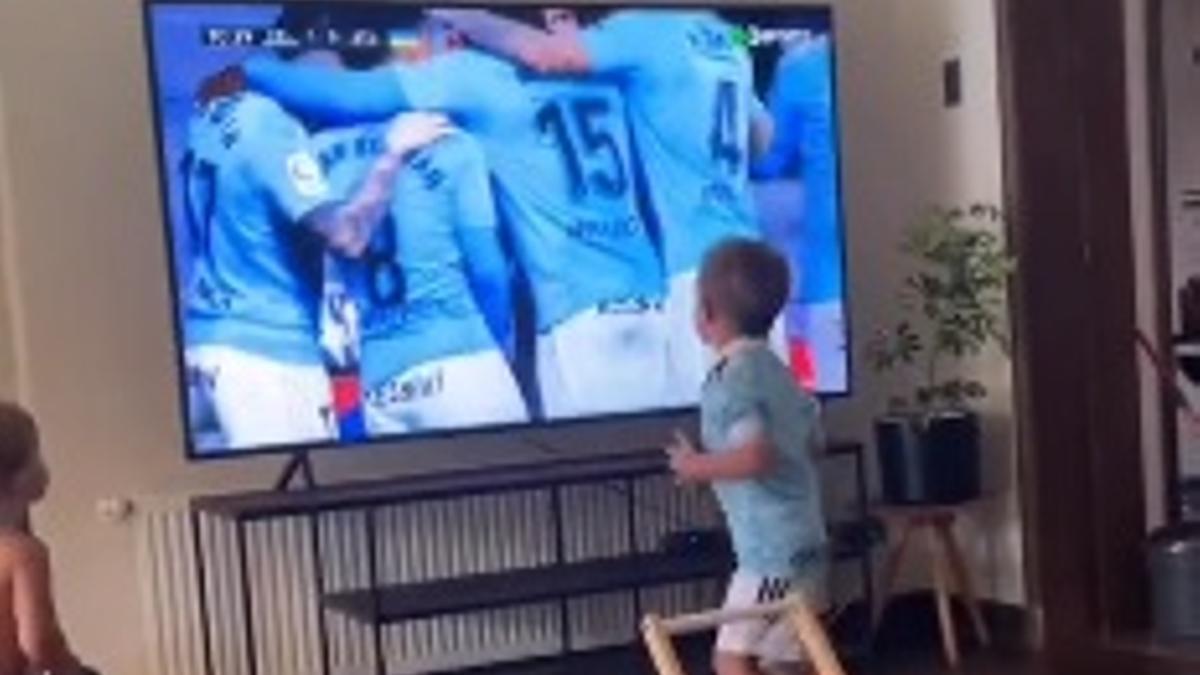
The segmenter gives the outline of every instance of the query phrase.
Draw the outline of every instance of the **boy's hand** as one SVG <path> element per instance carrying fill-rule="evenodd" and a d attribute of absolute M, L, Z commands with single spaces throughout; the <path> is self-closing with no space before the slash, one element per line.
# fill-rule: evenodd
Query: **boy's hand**
<path fill-rule="evenodd" d="M 680 482 L 686 483 L 695 482 L 698 478 L 695 473 L 696 460 L 700 454 L 694 444 L 683 432 L 676 430 L 674 434 L 674 442 L 668 445 L 665 449 L 670 461 L 670 467 Z"/>

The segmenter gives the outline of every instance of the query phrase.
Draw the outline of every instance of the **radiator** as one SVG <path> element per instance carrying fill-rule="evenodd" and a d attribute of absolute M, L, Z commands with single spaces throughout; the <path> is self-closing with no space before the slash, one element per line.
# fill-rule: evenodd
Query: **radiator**
<path fill-rule="evenodd" d="M 315 582 L 319 569 L 326 590 L 364 588 L 369 577 L 365 513 L 348 511 L 322 514 L 315 524 L 303 516 L 247 525 L 245 537 L 252 614 L 246 618 L 235 528 L 225 521 L 202 516 L 198 532 L 204 554 L 210 657 L 214 675 L 248 675 L 244 622 L 251 621 L 257 672 L 262 675 L 318 675 L 324 643 L 332 673 L 339 675 L 374 675 L 374 643 L 370 628 L 334 612 L 319 614 Z M 554 556 L 549 497 L 545 490 L 388 507 L 376 512 L 377 570 L 381 583 L 399 583 L 548 563 Z M 149 497 L 137 500 L 135 523 L 149 673 L 160 675 L 205 675 L 201 616 L 191 518 L 184 497 Z M 446 670 L 529 656 L 553 654 L 561 648 L 558 606 L 543 604 L 404 623 L 386 628 L 383 642 L 391 675 Z M 636 483 L 636 528 L 631 532 L 622 485 L 593 484 L 564 489 L 562 496 L 566 556 L 572 560 L 619 555 L 635 540 L 642 551 L 653 548 L 664 533 L 683 526 L 706 526 L 715 523 L 718 515 L 703 492 L 679 490 L 668 479 L 656 477 Z M 633 604 L 630 592 L 572 600 L 570 611 L 573 647 L 585 648 L 627 643 L 634 639 Z M 643 609 L 671 613 L 714 605 L 720 592 L 716 583 L 696 583 L 643 591 Z M 316 565 L 313 536 L 319 537 L 324 559 Z"/>

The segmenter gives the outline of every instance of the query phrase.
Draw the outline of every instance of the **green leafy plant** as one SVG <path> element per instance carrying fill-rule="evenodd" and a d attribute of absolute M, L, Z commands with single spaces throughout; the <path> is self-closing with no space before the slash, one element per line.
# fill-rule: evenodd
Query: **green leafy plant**
<path fill-rule="evenodd" d="M 915 270 L 905 277 L 898 298 L 902 316 L 894 327 L 876 332 L 867 345 L 867 358 L 875 372 L 912 371 L 919 382 L 911 397 L 893 396 L 889 405 L 892 413 L 919 415 L 941 410 L 962 410 L 988 393 L 985 386 L 977 380 L 961 376 L 959 366 L 994 344 L 1007 356 L 1010 350 L 1007 329 L 1007 285 L 1015 265 L 998 231 L 1004 220 L 1003 212 L 994 205 L 975 204 L 965 208 L 928 208 L 908 226 L 902 245 L 903 252 L 915 263 Z"/>

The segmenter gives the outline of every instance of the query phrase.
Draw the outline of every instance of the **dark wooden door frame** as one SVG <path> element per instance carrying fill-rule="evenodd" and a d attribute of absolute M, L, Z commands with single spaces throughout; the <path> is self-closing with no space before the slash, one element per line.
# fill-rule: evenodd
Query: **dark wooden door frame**
<path fill-rule="evenodd" d="M 1006 153 L 1005 168 L 1012 241 L 1020 260 L 1013 293 L 1022 448 L 1021 457 L 1032 597 L 1039 611 L 1045 647 L 1058 673 L 1171 673 L 1175 662 L 1168 656 L 1152 657 L 1125 636 L 1146 627 L 1148 592 L 1141 545 L 1146 531 L 1135 342 L 1135 297 L 1123 3 L 1119 0 L 998 0 Z"/>

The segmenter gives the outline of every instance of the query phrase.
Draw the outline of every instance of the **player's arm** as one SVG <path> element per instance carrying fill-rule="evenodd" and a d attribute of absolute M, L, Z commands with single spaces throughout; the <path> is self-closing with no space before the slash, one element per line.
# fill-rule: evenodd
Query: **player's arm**
<path fill-rule="evenodd" d="M 497 215 L 485 156 L 475 143 L 464 143 L 462 161 L 459 165 L 454 195 L 456 227 L 456 237 L 463 254 L 465 269 L 473 295 L 496 341 L 506 352 L 510 346 L 513 328 L 512 280 L 509 263 L 500 240 Z"/>
<path fill-rule="evenodd" d="M 467 265 L 467 272 L 472 291 L 488 325 L 498 344 L 507 350 L 511 340 L 513 328 L 511 285 L 508 263 L 495 229 L 473 228 L 463 229 L 459 237 Z"/>
<path fill-rule="evenodd" d="M 247 60 L 241 67 L 244 87 L 273 99 L 297 116 L 322 125 L 337 126 L 382 121 L 413 107 L 392 67 L 383 67 L 362 71 L 341 70 L 318 65 L 289 62 L 262 57 Z"/>
<path fill-rule="evenodd" d="M 413 153 L 449 133 L 452 129 L 444 116 L 431 113 L 407 113 L 399 116 L 392 123 L 387 134 L 385 151 L 372 165 L 354 193 L 341 202 L 322 205 L 301 220 L 323 237 L 331 249 L 347 257 L 358 257 L 364 253 L 378 225 L 391 205 L 398 174 Z"/>
<path fill-rule="evenodd" d="M 448 24 L 461 33 L 473 44 L 483 50 L 513 61 L 535 71 L 544 73 L 563 72 L 581 72 L 589 70 L 582 44 L 579 40 L 552 35 L 548 32 L 486 10 L 478 9 L 446 8 L 431 10 L 430 15 Z"/>
<path fill-rule="evenodd" d="M 732 449 L 718 453 L 701 453 L 685 435 L 677 432 L 676 441 L 668 450 L 672 469 L 681 480 L 688 482 L 705 482 L 749 480 L 769 473 L 773 467 L 776 451 L 760 423 L 744 418 L 735 429 L 737 439 Z"/>
<path fill-rule="evenodd" d="M 770 113 L 758 97 L 752 95 L 751 100 L 750 135 L 750 148 L 752 160 L 757 161 L 766 156 L 772 146 L 776 132 L 775 123 Z"/>
<path fill-rule="evenodd" d="M 243 179 L 253 186 L 291 222 L 311 230 L 323 238 L 330 249 L 350 257 L 361 255 L 390 201 L 397 174 L 409 154 L 447 133 L 450 127 L 443 116 L 429 113 L 411 113 L 398 116 L 389 129 L 385 151 L 352 195 L 332 195 L 322 168 L 313 151 L 307 130 L 272 103 L 258 103 L 240 107 L 241 123 L 245 126 L 235 151 L 240 153 Z"/>
<path fill-rule="evenodd" d="M 32 671 L 49 673 L 53 675 L 80 675 L 85 672 L 79 661 L 69 648 L 56 614 L 53 598 L 49 554 L 44 545 L 32 540 L 14 554 L 13 597 L 13 610 L 17 625 L 17 638 L 22 653 Z"/>

